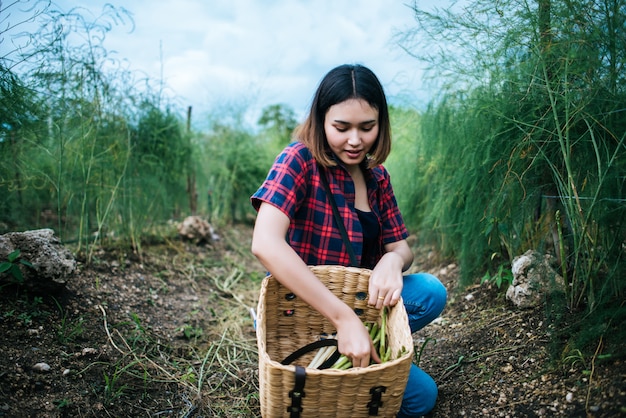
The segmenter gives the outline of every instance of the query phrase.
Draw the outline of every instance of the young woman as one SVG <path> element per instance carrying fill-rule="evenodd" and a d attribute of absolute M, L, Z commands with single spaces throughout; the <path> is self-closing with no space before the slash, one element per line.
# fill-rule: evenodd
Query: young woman
<path fill-rule="evenodd" d="M 275 278 L 327 318 L 336 327 L 339 351 L 350 358 L 354 367 L 366 367 L 372 360 L 380 362 L 366 329 L 351 308 L 331 293 L 309 269 L 308 265 L 350 265 L 350 258 L 334 220 L 329 197 L 335 200 L 361 267 L 371 269 L 368 303 L 380 309 L 384 305 L 393 306 L 402 298 L 406 308 L 412 333 L 419 330 L 438 316 L 445 306 L 446 289 L 435 276 L 425 273 L 402 275 L 413 263 L 413 255 L 406 241 L 408 233 L 397 205 L 388 173 L 382 165 L 391 150 L 391 132 L 387 103 L 382 86 L 373 72 L 362 65 L 342 65 L 330 71 L 322 80 L 316 92 L 307 119 L 295 132 L 296 141 L 286 147 L 276 159 L 265 181 L 251 199 L 258 212 L 253 235 L 252 252 Z M 398 418 L 424 415 L 434 407 L 438 387 L 430 376 L 413 364 Z M 320 176 L 326 176 L 333 195 L 327 197 Z"/>

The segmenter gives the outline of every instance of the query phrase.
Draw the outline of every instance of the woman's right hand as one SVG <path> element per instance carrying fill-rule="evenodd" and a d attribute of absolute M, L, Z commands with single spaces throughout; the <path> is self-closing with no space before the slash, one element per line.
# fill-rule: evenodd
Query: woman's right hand
<path fill-rule="evenodd" d="M 370 359 L 376 363 L 380 363 L 381 361 L 376 351 L 367 329 L 363 323 L 354 313 L 352 318 L 347 318 L 338 324 L 337 329 L 338 348 L 340 353 L 351 359 L 352 367 L 366 367 L 370 365 Z"/>

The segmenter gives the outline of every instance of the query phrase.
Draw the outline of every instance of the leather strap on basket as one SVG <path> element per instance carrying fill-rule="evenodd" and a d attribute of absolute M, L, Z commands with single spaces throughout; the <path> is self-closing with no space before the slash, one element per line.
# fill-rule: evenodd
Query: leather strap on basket
<path fill-rule="evenodd" d="M 329 201 L 331 205 L 334 217 L 350 258 L 350 262 L 352 267 L 360 267 L 358 262 L 352 245 L 347 234 L 343 221 L 337 207 L 337 205 L 333 195 L 331 192 L 328 181 L 325 174 L 325 170 L 318 164 L 318 166 L 320 173 L 320 178 L 326 192 Z"/>
<path fill-rule="evenodd" d="M 291 405 L 287 407 L 287 410 L 290 414 L 290 418 L 299 418 L 302 411 L 302 399 L 305 395 L 304 388 L 306 376 L 305 368 L 301 366 L 295 365 L 295 381 L 293 390 L 289 391 L 289 396 L 292 400 Z"/>
<path fill-rule="evenodd" d="M 306 354 L 310 352 L 323 347 L 334 346 L 338 346 L 338 341 L 332 338 L 328 338 L 315 341 L 306 345 L 295 351 L 284 359 L 280 364 L 286 365 L 290 364 L 297 359 Z M 335 352 L 325 361 L 317 369 L 326 369 L 333 365 L 337 361 L 340 356 L 339 350 L 335 350 Z"/>
<path fill-rule="evenodd" d="M 299 418 L 302 411 L 302 400 L 305 396 L 304 388 L 306 380 L 306 368 L 295 364 L 295 379 L 293 389 L 289 392 L 289 396 L 292 400 L 286 411 L 290 413 L 290 418 Z M 317 349 L 338 344 L 337 340 L 329 338 L 312 342 L 302 347 L 291 354 L 284 359 L 280 364 L 288 365 L 303 355 Z M 335 350 L 335 352 L 324 362 L 319 366 L 319 370 L 328 368 L 334 364 L 340 356 L 339 350 Z"/>
<path fill-rule="evenodd" d="M 386 386 L 377 386 L 370 389 L 371 398 L 370 402 L 368 402 L 367 406 L 369 409 L 369 416 L 377 416 L 379 408 L 383 407 L 382 395 L 386 390 Z"/>

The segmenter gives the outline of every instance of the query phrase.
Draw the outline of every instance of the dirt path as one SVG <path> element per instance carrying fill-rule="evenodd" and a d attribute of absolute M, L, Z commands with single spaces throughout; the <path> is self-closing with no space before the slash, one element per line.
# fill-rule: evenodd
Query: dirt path
<path fill-rule="evenodd" d="M 580 359 L 570 359 L 568 368 L 559 367 L 551 358 L 550 327 L 541 308 L 521 311 L 505 301 L 504 292 L 487 286 L 475 286 L 460 293 L 455 291 L 458 273 L 455 264 L 442 267 L 436 266 L 431 269 L 448 287 L 451 297 L 439 321 L 415 334 L 417 347 L 424 347 L 420 365 L 434 376 L 440 387 L 440 397 L 432 417 L 613 417 L 626 416 L 626 385 L 624 380 L 626 369 L 623 362 L 586 364 Z M 593 374 L 588 373 L 589 368 L 596 366 Z"/>
<path fill-rule="evenodd" d="M 101 251 L 90 267 L 81 266 L 80 272 L 62 295 L 28 295 L 18 288 L 4 287 L 0 295 L 0 417 L 214 417 L 258 417 L 257 361 L 255 336 L 248 308 L 255 305 L 263 269 L 249 254 L 250 226 L 240 226 L 221 232 L 222 241 L 201 247 L 171 239 L 145 246 L 142 258 L 120 250 Z M 458 268 L 453 264 L 438 261 L 426 249 L 418 249 L 418 265 L 440 277 L 449 290 L 450 300 L 441 318 L 414 336 L 421 367 L 433 375 L 440 386 L 440 399 L 431 417 L 613 417 L 626 415 L 626 368 L 622 360 L 609 362 L 569 361 L 569 369 L 552 368 L 549 353 L 551 332 L 541 310 L 518 311 L 506 303 L 501 293 L 489 287 L 476 287 L 457 293 Z"/>

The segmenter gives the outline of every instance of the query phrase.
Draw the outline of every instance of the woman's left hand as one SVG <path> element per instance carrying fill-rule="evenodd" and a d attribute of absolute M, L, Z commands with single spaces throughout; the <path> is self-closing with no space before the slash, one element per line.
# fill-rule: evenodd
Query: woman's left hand
<path fill-rule="evenodd" d="M 413 255 L 405 240 L 386 245 L 386 252 L 372 271 L 369 282 L 369 297 L 368 304 L 380 309 L 384 306 L 395 306 L 400 299 L 403 286 L 403 271 L 409 267 L 413 259 Z"/>
<path fill-rule="evenodd" d="M 382 306 L 394 306 L 399 300 L 403 285 L 402 266 L 402 261 L 400 257 L 393 253 L 386 253 L 380 260 L 373 270 L 370 277 L 369 284 L 369 298 L 368 303 L 378 309 L 382 308 Z"/>

